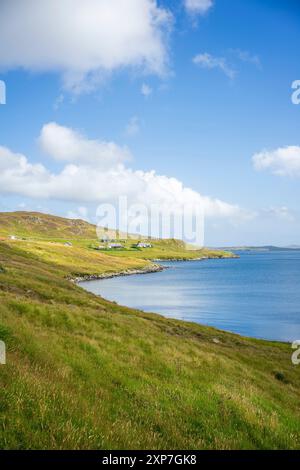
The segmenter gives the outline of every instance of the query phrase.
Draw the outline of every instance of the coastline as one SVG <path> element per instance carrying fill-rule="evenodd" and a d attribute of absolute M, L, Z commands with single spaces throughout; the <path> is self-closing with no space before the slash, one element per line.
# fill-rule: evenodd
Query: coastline
<path fill-rule="evenodd" d="M 167 266 L 163 266 L 156 263 L 163 262 L 179 262 L 202 261 L 213 259 L 223 260 L 240 258 L 240 256 L 232 254 L 232 256 L 209 257 L 209 256 L 194 258 L 158 258 L 151 260 L 152 264 L 144 268 L 134 269 L 130 269 L 117 272 L 109 273 L 94 274 L 88 275 L 78 276 L 74 278 L 67 279 L 72 282 L 77 283 L 88 281 L 106 279 L 117 277 L 127 276 L 141 274 L 147 274 L 160 272 L 169 268 Z"/>
<path fill-rule="evenodd" d="M 237 255 L 230 256 L 211 257 L 185 258 L 164 258 L 158 259 L 158 258 L 151 260 L 152 264 L 144 268 L 132 269 L 125 270 L 117 272 L 109 273 L 94 274 L 88 275 L 78 276 L 74 278 L 67 279 L 72 282 L 77 283 L 88 281 L 106 279 L 117 277 L 127 276 L 141 274 L 147 274 L 160 272 L 165 270 L 169 268 L 167 266 L 163 266 L 156 263 L 163 262 L 182 262 L 199 261 L 203 261 L 211 259 L 225 260 L 230 259 L 235 259 L 241 257 Z"/>
<path fill-rule="evenodd" d="M 230 256 L 209 256 L 193 258 L 156 258 L 151 261 L 156 262 L 181 262 L 200 261 L 204 261 L 214 259 L 219 260 L 238 259 L 241 257 L 238 255 L 233 254 Z"/>
<path fill-rule="evenodd" d="M 140 274 L 149 274 L 164 271 L 171 268 L 169 266 L 165 266 L 158 264 L 153 264 L 144 268 L 127 270 L 111 273 L 105 273 L 93 275 L 80 276 L 69 280 L 75 283 L 80 287 L 80 283 L 96 280 L 103 280 L 118 277 L 122 277 Z M 240 333 L 227 329 L 220 328 L 216 326 L 209 325 L 195 321 L 187 321 L 187 320 L 174 317 L 173 319 L 179 322 L 187 323 L 210 328 L 217 333 L 220 332 L 233 335 L 237 337 L 267 343 L 286 344 L 286 345 L 290 344 L 290 341 L 281 339 L 268 338 L 261 336 L 253 336 Z M 188 258 L 176 259 L 172 258 L 168 259 L 153 259 L 152 262 L 178 262 L 201 261 L 205 261 L 211 259 L 239 259 L 240 255 L 234 255 L 229 257 L 205 257 L 186 259 Z M 158 311 L 150 312 L 151 314 L 166 317 Z M 129 307 L 125 305 L 124 306 L 131 309 L 135 309 L 135 307 Z M 112 300 L 104 299 L 110 302 L 114 302 Z M 99 296 L 99 293 L 94 295 Z"/>
<path fill-rule="evenodd" d="M 80 276 L 74 278 L 68 279 L 72 282 L 77 283 L 88 281 L 106 279 L 117 277 L 127 276 L 139 274 L 147 274 L 151 273 L 160 272 L 168 268 L 157 264 L 153 264 L 144 268 L 136 269 L 130 269 L 112 273 L 108 273 L 96 274 Z"/>
<path fill-rule="evenodd" d="M 43 418 L 47 424 L 46 435 L 60 435 L 63 429 L 68 437 L 71 429 L 75 429 L 74 445 L 81 448 L 96 447 L 105 429 L 108 444 L 111 438 L 111 428 L 118 432 L 119 426 L 114 426 L 116 415 L 103 427 L 108 409 L 120 414 L 120 425 L 125 432 L 116 438 L 128 439 L 129 446 L 135 446 L 137 434 L 144 436 L 139 447 L 158 446 L 156 441 L 149 442 L 148 430 L 173 420 L 174 434 L 170 434 L 170 427 L 163 429 L 168 441 L 174 442 L 174 447 L 183 448 L 195 431 L 195 416 L 199 415 L 199 396 L 204 394 L 208 401 L 198 426 L 207 425 L 209 446 L 211 433 L 219 422 L 221 433 L 224 427 L 222 416 L 228 417 L 230 427 L 233 431 L 232 446 L 245 447 L 245 434 L 238 434 L 236 417 L 246 416 L 249 421 L 240 423 L 240 433 L 250 429 L 250 444 L 253 444 L 253 416 L 258 424 L 254 435 L 265 437 L 266 427 L 260 423 L 267 422 L 271 438 L 274 434 L 272 424 L 277 416 L 270 413 L 270 409 L 278 412 L 279 426 L 284 426 L 278 440 L 281 446 L 289 434 L 291 445 L 296 446 L 293 435 L 298 434 L 300 414 L 297 400 L 300 383 L 298 371 L 291 363 L 291 346 L 280 341 L 251 338 L 186 320 L 168 318 L 163 315 L 122 306 L 84 290 L 84 285 L 71 284 L 65 278 L 93 272 L 94 264 L 78 264 L 77 273 L 72 272 L 76 263 L 67 272 L 57 268 L 57 263 L 28 255 L 25 251 L 0 243 L 1 266 L 9 268 L 1 274 L 3 325 L 3 333 L 9 349 L 9 368 L 16 371 L 18 379 L 16 387 L 16 375 L 5 372 L 5 368 L 1 368 L 10 401 L 4 417 L 15 426 L 9 434 L 4 433 L 3 442 L 13 448 L 22 436 L 22 442 L 37 447 L 45 446 L 28 425 L 28 411 L 32 413 L 34 430 L 40 426 L 41 417 L 36 410 L 45 410 L 45 396 L 47 400 L 47 413 Z M 14 421 L 14 405 L 20 396 L 20 389 L 25 403 L 32 405 L 30 409 L 26 407 L 20 420 Z M 142 427 L 133 430 L 132 438 L 128 438 L 128 414 L 123 412 L 125 403 L 135 423 L 140 423 Z M 167 406 L 157 418 L 157 402 L 166 403 L 167 397 Z M 188 423 L 187 416 L 192 424 L 178 433 L 178 423 Z M 77 434 L 78 424 L 82 425 L 82 415 L 87 424 L 82 430 L 82 436 Z M 63 434 L 61 440 L 53 442 L 57 448 L 65 446 L 66 442 Z M 183 397 L 183 409 L 174 398 L 174 386 L 178 397 Z M 82 440 L 87 432 L 95 436 L 94 440 Z M 111 265 L 111 271 L 122 270 L 116 265 Z M 108 263 L 102 265 L 102 272 L 110 268 Z M 58 409 L 69 411 L 68 415 L 58 413 Z M 139 268 L 153 268 L 149 262 Z M 141 404 L 148 404 L 144 408 L 141 422 Z M 57 428 L 57 414 L 62 418 Z M 196 437 L 192 445 L 200 446 Z M 123 264 L 123 270 L 134 268 Z M 218 394 L 210 394 L 213 386 Z M 97 406 L 100 398 L 103 406 Z M 138 294 L 144 295 L 142 288 Z"/>

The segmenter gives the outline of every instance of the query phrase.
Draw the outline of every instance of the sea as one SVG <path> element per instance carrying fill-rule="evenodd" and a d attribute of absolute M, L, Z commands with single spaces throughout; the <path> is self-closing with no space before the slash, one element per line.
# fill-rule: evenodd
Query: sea
<path fill-rule="evenodd" d="M 251 250 L 238 252 L 240 257 L 235 259 L 211 259 L 199 261 L 160 262 L 166 269 L 160 272 L 147 274 L 81 282 L 80 285 L 89 291 L 120 304 L 149 312 L 158 313 L 168 317 L 211 326 L 224 330 L 251 337 L 290 342 L 300 339 L 300 250 L 255 251 Z"/>

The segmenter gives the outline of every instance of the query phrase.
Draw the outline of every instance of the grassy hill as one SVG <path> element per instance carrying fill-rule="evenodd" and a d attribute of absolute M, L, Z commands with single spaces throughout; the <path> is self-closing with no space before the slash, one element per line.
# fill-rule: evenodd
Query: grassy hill
<path fill-rule="evenodd" d="M 21 237 L 38 237 L 48 239 L 52 238 L 57 239 L 72 238 L 95 239 L 95 228 L 90 224 L 82 220 L 69 219 L 36 212 L 18 211 L 20 212 L 4 212 L 0 213 L 0 235 L 6 236 L 10 234 L 15 234 Z"/>
<path fill-rule="evenodd" d="M 97 236 L 96 226 L 82 220 L 68 219 L 46 214 L 31 212 L 12 212 L 10 213 L 0 213 L 0 239 L 8 241 L 10 236 L 17 236 L 18 240 L 14 241 L 20 244 L 27 251 L 35 252 L 39 250 L 41 256 L 44 251 L 44 259 L 52 259 L 56 255 L 56 260 L 69 258 L 69 263 L 74 264 L 76 259 L 85 258 L 85 268 L 89 263 L 91 273 L 95 267 L 93 260 L 101 259 L 101 255 L 95 253 L 95 248 L 101 244 Z M 233 256 L 230 252 L 222 250 L 200 249 L 188 249 L 184 241 L 172 239 L 151 239 L 152 248 L 148 249 L 135 248 L 135 244 L 140 241 L 132 234 L 130 238 L 121 240 L 123 246 L 123 250 L 106 250 L 102 254 L 119 257 L 138 259 L 136 263 L 140 266 L 141 260 L 164 259 L 189 259 L 210 257 L 223 258 Z M 73 250 L 68 252 L 64 246 L 65 242 L 72 242 Z M 116 233 L 110 229 L 106 234 L 113 237 Z M 84 252 L 79 249 L 84 248 Z M 98 273 L 97 267 L 95 273 Z"/>
<path fill-rule="evenodd" d="M 14 212 L 4 212 L 0 213 L 0 237 L 6 237 L 10 235 L 16 235 L 21 238 L 57 241 L 71 240 L 84 245 L 86 242 L 97 241 L 96 226 L 80 219 L 71 219 L 37 212 L 19 211 Z M 115 231 L 111 230 L 105 231 L 103 229 L 103 234 L 110 236 L 115 236 Z"/>
<path fill-rule="evenodd" d="M 166 449 L 300 448 L 300 382 L 299 369 L 291 364 L 291 350 L 290 345 L 244 338 L 214 329 L 125 308 L 88 293 L 67 279 L 77 273 L 89 273 L 96 269 L 100 272 L 117 271 L 149 264 L 148 260 L 95 252 L 80 245 L 67 248 L 44 239 L 37 241 L 0 241 L 0 338 L 7 344 L 7 365 L 0 365 L 0 447 L 8 449 L 46 448 L 107 449 L 143 448 Z"/>

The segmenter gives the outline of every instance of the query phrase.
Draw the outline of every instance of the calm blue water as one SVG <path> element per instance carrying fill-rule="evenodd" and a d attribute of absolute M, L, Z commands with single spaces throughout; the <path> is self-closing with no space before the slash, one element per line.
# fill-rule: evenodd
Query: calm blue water
<path fill-rule="evenodd" d="M 116 301 L 120 304 L 152 312 L 160 313 L 168 317 L 187 320 L 254 337 L 287 341 L 300 339 L 300 251 L 282 251 L 278 252 L 250 252 L 241 254 L 241 259 L 160 263 L 170 268 L 162 272 L 144 275 L 136 275 L 81 283 L 82 287 L 107 299 Z"/>

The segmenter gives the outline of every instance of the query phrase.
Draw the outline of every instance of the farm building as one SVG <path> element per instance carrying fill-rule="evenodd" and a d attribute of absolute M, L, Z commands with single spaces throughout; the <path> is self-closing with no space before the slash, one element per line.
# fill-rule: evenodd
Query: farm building
<path fill-rule="evenodd" d="M 152 244 L 151 243 L 143 242 L 139 242 L 136 246 L 139 248 L 152 248 Z"/>
<path fill-rule="evenodd" d="M 108 248 L 113 249 L 118 249 L 123 248 L 123 245 L 119 243 L 111 243 L 108 247 Z"/>

